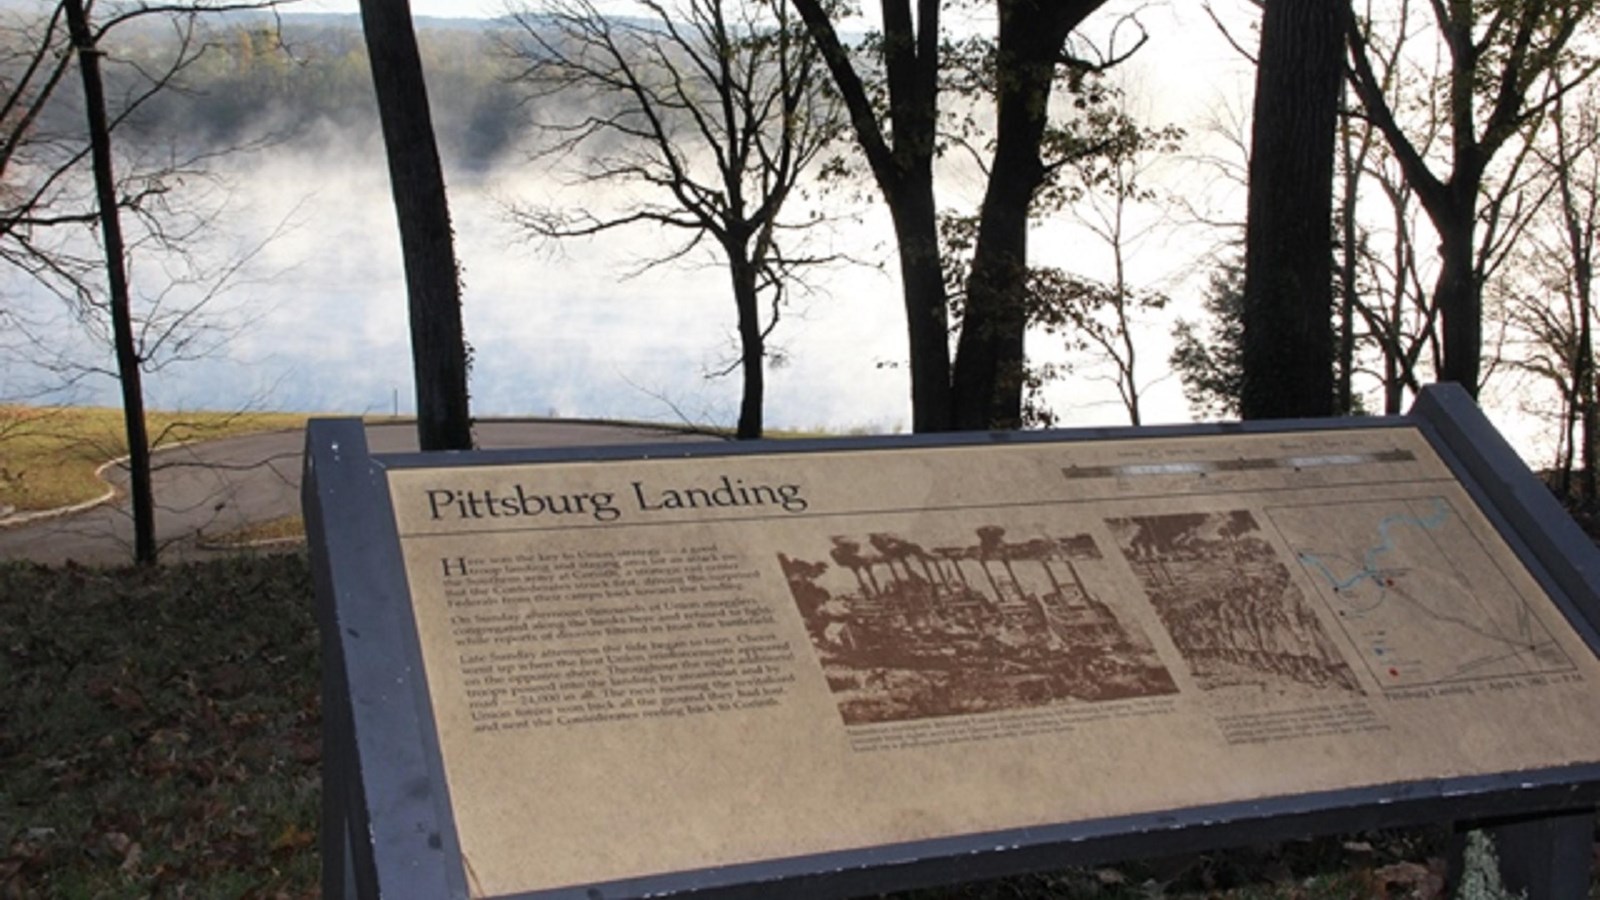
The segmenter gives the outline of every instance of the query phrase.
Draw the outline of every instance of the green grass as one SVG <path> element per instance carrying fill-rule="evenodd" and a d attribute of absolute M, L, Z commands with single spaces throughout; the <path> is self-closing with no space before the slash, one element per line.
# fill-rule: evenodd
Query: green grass
<path fill-rule="evenodd" d="M 48 568 L 24 563 L 0 563 L 0 840 L 0 898 L 121 898 L 125 897 L 306 898 L 317 896 L 320 729 L 318 650 L 310 579 L 304 554 L 283 554 L 147 569 Z M 900 900 L 1149 900 L 1350 900 L 1354 898 L 1433 898 L 1442 843 L 1441 829 L 1330 838 L 1154 861 L 1078 869 L 892 895 Z"/>
<path fill-rule="evenodd" d="M 95 407 L 44 407 L 0 405 L 0 507 L 10 506 L 23 511 L 51 509 L 97 499 L 107 488 L 94 474 L 98 466 L 127 454 L 127 443 L 120 409 Z M 307 417 L 302 414 L 270 413 L 152 412 L 146 418 L 152 445 L 157 448 L 188 441 L 210 439 L 271 430 L 303 428 Z"/>

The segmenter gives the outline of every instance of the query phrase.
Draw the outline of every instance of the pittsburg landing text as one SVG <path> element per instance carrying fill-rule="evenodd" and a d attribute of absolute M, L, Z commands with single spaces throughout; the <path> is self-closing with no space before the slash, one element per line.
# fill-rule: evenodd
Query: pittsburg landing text
<path fill-rule="evenodd" d="M 560 493 L 541 492 L 521 483 L 508 486 L 465 490 L 438 488 L 425 490 L 430 517 L 433 521 L 534 518 L 539 517 L 588 517 L 599 522 L 613 522 L 623 517 L 625 510 L 618 493 L 605 491 Z M 752 484 L 724 475 L 709 485 L 654 488 L 641 481 L 631 481 L 630 490 L 621 494 L 640 514 L 670 511 L 770 507 L 792 514 L 806 511 L 808 503 L 799 484 Z"/>

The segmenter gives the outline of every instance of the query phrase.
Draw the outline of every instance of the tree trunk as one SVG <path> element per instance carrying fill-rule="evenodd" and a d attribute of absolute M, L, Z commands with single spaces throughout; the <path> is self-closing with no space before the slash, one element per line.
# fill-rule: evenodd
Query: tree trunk
<path fill-rule="evenodd" d="M 739 440 L 759 439 L 763 433 L 764 375 L 764 338 L 760 318 L 760 300 L 757 285 L 758 272 L 739 250 L 729 247 L 728 252 L 737 313 L 737 329 L 740 341 L 742 388 L 742 396 L 736 435 Z"/>
<path fill-rule="evenodd" d="M 1568 501 L 1571 497 L 1573 472 L 1575 463 L 1577 433 L 1579 417 L 1578 392 L 1575 386 L 1563 392 L 1561 417 L 1562 427 L 1558 432 L 1558 443 L 1556 453 L 1556 470 L 1557 482 L 1556 486 L 1563 501 Z"/>
<path fill-rule="evenodd" d="M 116 185 L 111 152 L 111 138 L 102 79 L 98 64 L 100 53 L 88 23 L 83 0 L 66 0 L 64 5 L 71 37 L 79 57 L 108 284 L 113 340 L 122 397 L 129 461 L 130 494 L 133 510 L 135 563 L 152 566 L 157 560 L 150 450 L 142 392 L 142 363 L 135 340 Z"/>
<path fill-rule="evenodd" d="M 891 214 L 895 230 L 907 320 L 914 432 L 942 432 L 950 429 L 950 361 L 947 295 L 943 281 L 933 186 L 932 161 L 936 145 L 940 0 L 916 0 L 914 14 L 911 0 L 883 0 L 882 83 L 887 87 L 890 129 L 886 131 L 872 95 L 852 62 L 852 54 L 840 39 L 833 23 L 840 10 L 822 0 L 792 0 L 820 53 L 849 112 L 853 130 Z"/>
<path fill-rule="evenodd" d="M 1595 367 L 1592 327 L 1593 307 L 1592 294 L 1593 276 L 1588 247 L 1579 250 L 1580 257 L 1575 268 L 1575 283 L 1578 300 L 1579 327 L 1576 370 L 1574 374 L 1581 421 L 1580 438 L 1582 442 L 1579 454 L 1582 466 L 1581 497 L 1585 506 L 1594 504 L 1597 498 L 1596 440 L 1600 438 L 1600 411 L 1597 407 Z"/>
<path fill-rule="evenodd" d="M 1264 4 L 1250 162 L 1244 310 L 1242 413 L 1246 419 L 1332 415 L 1334 407 L 1332 304 L 1332 186 L 1335 126 L 1343 57 L 1344 14 L 1337 0 L 1281 0 Z"/>
<path fill-rule="evenodd" d="M 984 198 L 967 291 L 967 305 L 956 356 L 953 393 L 953 418 L 957 429 L 1019 428 L 1021 423 L 1027 317 L 1028 212 L 1046 173 L 1039 152 L 1048 116 L 1048 103 L 1065 37 L 1086 12 L 1055 0 L 1006 0 L 999 4 L 996 93 L 997 115 L 995 153 Z"/>
<path fill-rule="evenodd" d="M 1353 138 L 1351 126 L 1352 112 L 1347 109 L 1340 119 L 1339 144 L 1343 162 L 1341 202 L 1339 212 L 1340 242 L 1339 291 L 1337 375 L 1335 406 L 1336 415 L 1351 415 L 1354 410 L 1355 400 L 1353 387 L 1355 358 L 1355 307 L 1357 290 L 1360 235 L 1355 208 L 1358 201 L 1361 177 L 1360 168 L 1365 158 L 1365 144 L 1359 157 L 1352 146 Z M 1341 85 L 1341 99 L 1348 100 L 1347 94 Z"/>
<path fill-rule="evenodd" d="M 380 114 L 402 247 L 408 295 L 420 448 L 424 450 L 471 449 L 472 443 L 468 391 L 468 359 L 461 317 L 460 281 L 446 193 L 408 0 L 361 0 L 360 9 Z"/>
<path fill-rule="evenodd" d="M 1384 392 L 1385 396 L 1384 407 L 1384 415 L 1399 415 L 1402 411 L 1404 379 L 1400 371 L 1399 355 L 1386 350 L 1384 356 Z M 1394 325 L 1394 331 L 1398 332 L 1398 326 Z"/>
<path fill-rule="evenodd" d="M 1482 301 L 1474 270 L 1475 216 L 1472 200 L 1477 193 L 1475 187 L 1467 196 L 1466 204 L 1456 203 L 1447 211 L 1442 210 L 1434 215 L 1433 221 L 1440 238 L 1441 269 L 1435 287 L 1435 303 L 1441 317 L 1442 357 L 1439 381 L 1459 383 L 1472 397 L 1477 398 L 1480 387 L 1482 340 Z"/>
<path fill-rule="evenodd" d="M 951 430 L 951 372 L 948 305 L 941 264 L 935 199 L 931 175 L 927 178 L 902 177 L 894 189 L 884 188 L 889 204 L 897 243 L 907 325 L 913 420 L 913 430 L 918 434 Z"/>
<path fill-rule="evenodd" d="M 982 212 L 967 292 L 967 305 L 957 349 L 952 397 L 954 426 L 959 430 L 1011 429 L 1020 427 L 1026 317 L 1027 210 L 1034 188 L 1002 164 L 997 154 Z"/>

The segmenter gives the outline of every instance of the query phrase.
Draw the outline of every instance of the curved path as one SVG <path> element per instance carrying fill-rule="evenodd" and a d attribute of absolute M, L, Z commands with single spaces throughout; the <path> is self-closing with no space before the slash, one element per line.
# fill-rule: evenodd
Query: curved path
<path fill-rule="evenodd" d="M 199 558 L 238 550 L 208 549 L 206 537 L 236 532 L 246 525 L 298 514 L 304 433 L 296 429 L 194 443 L 160 451 L 155 455 L 153 477 L 157 507 L 156 528 L 163 561 Z M 79 512 L 0 527 L 0 559 L 25 559 L 52 565 L 70 562 L 111 566 L 132 561 L 132 515 L 121 487 L 126 471 L 114 465 L 104 472 L 119 489 L 117 499 Z M 671 429 L 567 420 L 486 420 L 476 423 L 475 432 L 480 448 L 565 447 L 717 440 L 711 436 Z M 367 426 L 369 449 L 375 453 L 413 451 L 417 449 L 415 426 L 409 423 Z"/>

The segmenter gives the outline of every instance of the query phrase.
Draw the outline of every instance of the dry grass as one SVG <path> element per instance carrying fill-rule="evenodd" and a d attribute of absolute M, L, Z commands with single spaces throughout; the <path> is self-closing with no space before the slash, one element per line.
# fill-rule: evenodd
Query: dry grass
<path fill-rule="evenodd" d="M 22 511 L 51 509 L 89 501 L 101 496 L 107 488 L 94 474 L 101 465 L 128 453 L 121 410 L 101 407 L 44 407 L 0 405 L 0 507 L 10 506 Z M 307 415 L 278 413 L 152 412 L 146 417 L 152 445 L 157 449 L 188 441 L 214 439 L 248 433 L 304 427 Z"/>
<path fill-rule="evenodd" d="M 286 543 L 305 538 L 304 518 L 296 514 L 265 521 L 251 523 L 235 531 L 207 537 L 206 545 L 221 548 L 245 548 L 269 544 Z"/>

